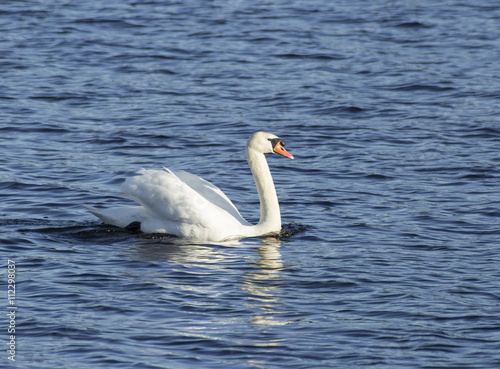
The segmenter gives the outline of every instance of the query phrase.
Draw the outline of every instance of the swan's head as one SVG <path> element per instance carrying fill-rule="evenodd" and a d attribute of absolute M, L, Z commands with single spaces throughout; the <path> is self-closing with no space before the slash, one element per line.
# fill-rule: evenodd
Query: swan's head
<path fill-rule="evenodd" d="M 257 132 L 250 138 L 247 144 L 247 150 L 252 149 L 265 154 L 268 153 L 276 153 L 285 157 L 289 158 L 293 160 L 294 158 L 284 147 L 285 145 L 282 139 L 275 135 L 269 133 L 263 132 Z"/>

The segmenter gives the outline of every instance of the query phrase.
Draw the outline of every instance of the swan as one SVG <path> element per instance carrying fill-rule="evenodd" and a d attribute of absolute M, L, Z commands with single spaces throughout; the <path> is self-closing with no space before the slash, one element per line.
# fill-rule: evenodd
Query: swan
<path fill-rule="evenodd" d="M 295 159 L 284 147 L 284 142 L 278 136 L 264 132 L 257 132 L 246 143 L 246 157 L 256 185 L 260 201 L 260 221 L 254 226 L 244 219 L 230 200 L 220 189 L 204 179 L 184 171 L 172 171 L 166 168 L 162 170 L 140 169 L 136 176 L 126 179 L 121 188 L 123 196 L 137 202 L 140 206 L 131 206 L 114 209 L 100 209 L 90 206 L 84 205 L 88 211 L 106 223 L 123 228 L 134 222 L 139 222 L 143 233 L 164 233 L 183 238 L 210 241 L 222 241 L 277 234 L 281 231 L 281 218 L 278 200 L 274 184 L 268 164 L 264 154 L 275 153 L 291 159 Z"/>

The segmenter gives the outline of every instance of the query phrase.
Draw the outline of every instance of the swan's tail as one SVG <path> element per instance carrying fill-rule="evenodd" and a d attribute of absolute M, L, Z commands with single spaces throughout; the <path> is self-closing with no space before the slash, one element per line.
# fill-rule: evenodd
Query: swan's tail
<path fill-rule="evenodd" d="M 99 209 L 92 206 L 87 205 L 83 205 L 89 212 L 103 221 L 104 223 L 113 225 L 119 227 L 123 228 L 134 222 L 142 222 L 145 218 L 146 213 L 145 209 L 141 206 L 128 207 L 124 207 L 112 209 Z"/>

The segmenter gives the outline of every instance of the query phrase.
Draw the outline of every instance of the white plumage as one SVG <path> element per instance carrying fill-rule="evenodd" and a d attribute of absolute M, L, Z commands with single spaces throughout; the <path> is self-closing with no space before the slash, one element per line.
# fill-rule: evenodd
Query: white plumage
<path fill-rule="evenodd" d="M 258 225 L 252 225 L 245 220 L 230 200 L 219 188 L 199 177 L 184 171 L 174 172 L 166 168 L 159 170 L 140 169 L 138 175 L 127 179 L 122 186 L 122 194 L 141 205 L 110 209 L 99 209 L 89 206 L 85 206 L 89 211 L 106 223 L 121 227 L 125 227 L 133 222 L 140 222 L 142 231 L 146 233 L 165 233 L 185 238 L 214 241 L 218 241 L 278 233 L 281 228 L 281 221 L 278 201 L 271 174 L 264 153 L 274 152 L 293 159 L 293 156 L 284 149 L 283 141 L 276 136 L 265 132 L 258 132 L 251 137 L 246 146 L 247 158 L 258 189 L 261 206 L 261 217 Z"/>

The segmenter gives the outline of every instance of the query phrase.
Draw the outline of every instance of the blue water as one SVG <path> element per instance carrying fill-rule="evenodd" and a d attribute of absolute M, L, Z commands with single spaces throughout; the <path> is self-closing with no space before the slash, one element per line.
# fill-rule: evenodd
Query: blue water
<path fill-rule="evenodd" d="M 500 8 L 496 1 L 331 1 L 327 0 L 277 1 L 96 1 L 31 0 L 3 2 L 0 11 L 0 171 L 1 313 L 2 366 L 29 368 L 500 368 Z M 85 211 L 81 204 L 109 207 L 132 204 L 119 195 L 121 182 L 140 168 L 188 170 L 218 185 L 251 222 L 259 219 L 258 198 L 243 154 L 247 137 L 260 129 L 282 136 L 295 161 L 271 156 L 269 161 L 279 195 L 285 234 L 281 239 L 245 239 L 229 245 L 191 242 L 105 226 Z M 7 260 L 16 262 L 16 362 L 8 359 Z"/>

